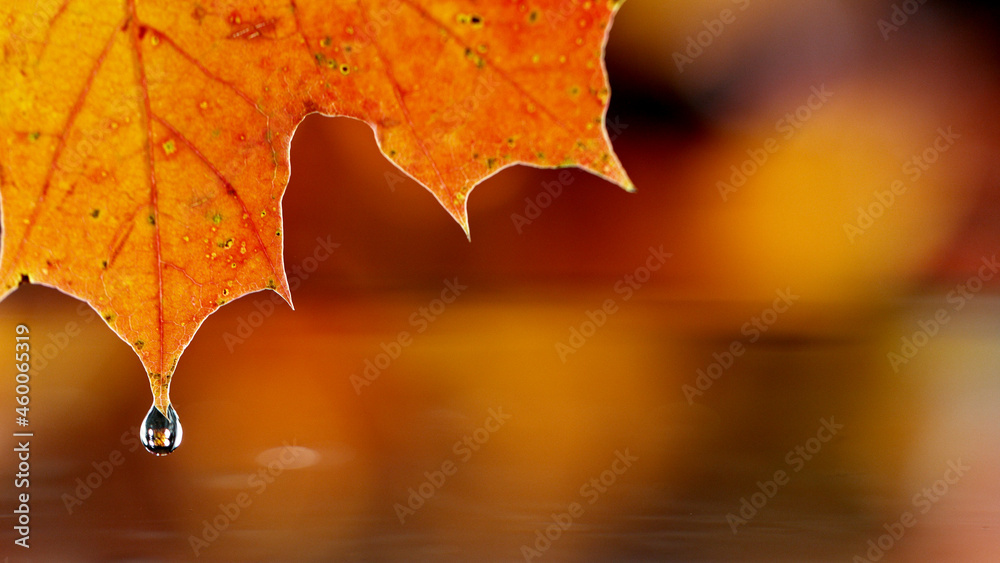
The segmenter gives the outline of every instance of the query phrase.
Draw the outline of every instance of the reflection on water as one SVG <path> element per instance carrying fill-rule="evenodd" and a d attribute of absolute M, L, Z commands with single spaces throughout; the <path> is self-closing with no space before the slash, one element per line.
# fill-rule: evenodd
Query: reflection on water
<path fill-rule="evenodd" d="M 349 379 L 400 330 L 433 290 L 386 294 L 379 301 L 311 301 L 298 312 L 280 311 L 251 338 L 254 345 L 231 356 L 222 348 L 223 334 L 255 306 L 247 300 L 212 318 L 189 351 L 174 392 L 185 405 L 190 434 L 184 448 L 163 459 L 145 455 L 127 421 L 147 392 L 137 360 L 98 322 L 88 326 L 37 377 L 32 399 L 37 451 L 33 451 L 32 555 L 39 560 L 67 561 L 105 559 L 508 561 L 512 560 L 843 561 L 864 553 L 884 534 L 904 534 L 890 548 L 895 561 L 930 561 L 927 552 L 997 555 L 996 527 L 1000 489 L 991 477 L 1000 466 L 997 366 L 1000 303 L 987 295 L 929 342 L 905 373 L 894 373 L 885 356 L 911 323 L 937 308 L 920 301 L 873 320 L 864 333 L 847 330 L 807 335 L 792 327 L 821 311 L 805 299 L 733 361 L 694 402 L 682 390 L 740 334 L 727 309 L 754 310 L 762 307 L 641 300 L 622 307 L 564 365 L 553 345 L 593 302 L 589 294 L 540 301 L 470 289 L 359 395 Z M 31 289 L 8 305 L 3 325 L 30 317 L 33 334 L 46 335 L 73 316 L 73 301 L 62 297 L 48 314 L 31 310 L 36 296 L 53 300 L 46 290 Z M 336 320 L 362 309 L 375 321 L 354 330 Z M 908 512 L 914 525 L 897 525 Z"/>

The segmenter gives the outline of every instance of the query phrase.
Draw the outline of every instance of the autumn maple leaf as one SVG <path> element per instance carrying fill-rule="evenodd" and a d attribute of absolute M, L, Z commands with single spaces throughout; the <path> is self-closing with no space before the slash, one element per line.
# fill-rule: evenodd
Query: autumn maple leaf
<path fill-rule="evenodd" d="M 564 0 L 486 2 L 410 0 L 266 3 L 236 0 L 230 2 L 6 0 L 0 8 L 0 190 L 3 216 L 0 280 L 4 297 L 25 281 L 49 285 L 89 303 L 138 354 L 148 374 L 157 410 L 167 412 L 169 384 L 179 357 L 205 318 L 228 301 L 268 287 L 292 303 L 282 259 L 281 199 L 289 177 L 289 143 L 297 124 L 309 113 L 354 117 L 371 125 L 382 152 L 401 169 L 425 186 L 468 233 L 467 198 L 477 182 L 517 162 L 540 167 L 579 166 L 631 190 L 631 184 L 612 150 L 604 125 L 609 93 L 602 53 L 619 2 Z"/>

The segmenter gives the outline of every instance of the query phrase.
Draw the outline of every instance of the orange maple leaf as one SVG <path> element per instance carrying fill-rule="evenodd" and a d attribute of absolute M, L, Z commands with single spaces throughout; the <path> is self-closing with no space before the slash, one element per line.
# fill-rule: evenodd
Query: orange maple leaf
<path fill-rule="evenodd" d="M 139 355 L 150 379 L 156 408 L 166 413 L 170 380 L 180 355 L 206 317 L 228 301 L 268 287 L 292 303 L 282 260 L 281 199 L 289 177 L 289 144 L 297 124 L 309 113 L 354 117 L 371 125 L 383 154 L 428 189 L 468 233 L 466 198 L 476 184 L 507 166 L 520 163 L 541 167 L 579 166 L 631 190 L 631 184 L 613 152 L 604 126 L 609 93 L 602 52 L 619 1 L 545 0 L 495 2 L 408 0 L 358 0 L 354 2 L 162 1 L 7 0 L 0 9 L 0 189 L 3 217 L 0 291 L 4 297 L 24 281 L 48 285 L 88 302 Z"/>

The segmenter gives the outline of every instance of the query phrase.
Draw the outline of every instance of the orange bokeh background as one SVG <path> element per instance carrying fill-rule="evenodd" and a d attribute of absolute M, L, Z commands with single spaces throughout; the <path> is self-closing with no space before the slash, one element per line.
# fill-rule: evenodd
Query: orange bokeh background
<path fill-rule="evenodd" d="M 639 191 L 630 195 L 580 170 L 507 169 L 483 183 L 469 200 L 471 243 L 429 193 L 389 165 L 362 122 L 310 116 L 292 142 L 292 180 L 284 199 L 285 262 L 291 274 L 295 312 L 261 292 L 229 304 L 208 319 L 178 365 L 171 395 L 186 431 L 183 446 L 165 459 L 147 455 L 129 435 L 150 406 L 147 382 L 135 355 L 87 308 L 49 288 L 23 286 L 0 306 L 0 350 L 12 353 L 15 324 L 29 324 L 37 349 L 32 394 L 32 560 L 525 560 L 525 545 L 543 561 L 640 560 L 842 561 L 861 556 L 907 510 L 917 519 L 888 550 L 892 561 L 996 561 L 1000 556 L 1000 421 L 998 281 L 984 276 L 1000 242 L 996 12 L 970 3 L 923 5 L 885 39 L 877 22 L 894 14 L 890 1 L 776 2 L 628 0 L 619 15 L 607 49 L 613 96 L 608 116 L 617 152 Z M 781 469 L 792 476 L 735 534 L 728 518 Z M 972 468 L 924 514 L 914 500 L 958 459 Z M 845 428 L 795 471 L 786 454 L 808 442 L 831 416 Z M 904 364 L 891 358 L 943 308 L 948 318 Z M 585 511 L 542 550 L 537 537 L 576 501 Z M 735 19 L 694 58 L 685 50 L 728 8 Z M 214 537 L 206 528 L 240 498 L 250 500 Z M 383 354 L 390 360 L 366 386 L 352 380 Z M 12 451 L 12 415 L 0 420 L 0 447 Z M 643 272 L 652 247 L 672 255 L 655 271 Z M 437 307 L 447 281 L 465 287 L 453 302 Z M 427 481 L 434 492 L 415 509 L 407 499 Z M 122 463 L 81 489 L 117 450 Z M 317 260 L 318 239 L 340 245 L 325 260 Z M 638 459 L 619 474 L 611 468 L 624 451 Z M 785 312 L 775 305 L 780 291 L 798 296 Z M 0 404 L 13 405 L 12 383 L 0 387 Z M 747 182 L 734 186 L 732 166 L 745 166 Z M 719 378 L 697 380 L 716 361 L 723 370 Z M 615 481 L 602 491 L 585 485 L 602 476 Z M 5 507 L 13 507 L 15 488 L 1 487 Z M 755 317 L 767 330 L 751 341 Z M 510 415 L 497 427 L 490 409 Z M 448 462 L 456 471 L 434 484 Z M 745 352 L 725 359 L 735 341 Z M 678 70 L 678 51 L 692 60 Z M 0 463 L 12 475 L 12 455 Z M 613 313 L 596 313 L 610 299 Z"/>

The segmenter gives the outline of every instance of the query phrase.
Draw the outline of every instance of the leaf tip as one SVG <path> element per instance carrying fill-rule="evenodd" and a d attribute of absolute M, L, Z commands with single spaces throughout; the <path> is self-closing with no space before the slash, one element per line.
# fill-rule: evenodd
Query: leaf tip
<path fill-rule="evenodd" d="M 282 273 L 281 280 L 275 280 L 273 277 L 268 279 L 264 287 L 277 293 L 288 305 L 294 312 L 294 307 L 286 274 Z"/>
<path fill-rule="evenodd" d="M 458 223 L 463 230 L 468 240 L 471 242 L 471 235 L 467 211 L 464 201 L 460 207 L 450 208 L 449 212 Z"/>
<path fill-rule="evenodd" d="M 434 192 L 435 197 L 463 230 L 468 240 L 471 241 L 470 229 L 467 208 L 467 204 L 468 198 L 475 186 L 470 187 L 448 197 Z"/>
<path fill-rule="evenodd" d="M 623 170 L 621 177 L 613 181 L 622 188 L 629 193 L 636 193 L 637 190 L 634 184 L 628 176 Z"/>
<path fill-rule="evenodd" d="M 630 193 L 635 193 L 636 188 L 617 155 L 611 151 L 607 162 L 601 175 L 605 177 L 610 181 L 621 187 L 626 191 Z"/>
<path fill-rule="evenodd" d="M 635 193 L 637 190 L 634 184 L 614 153 L 609 153 L 602 160 L 602 164 L 587 164 L 579 166 L 583 169 L 595 175 L 620 187 L 628 193 Z"/>
<path fill-rule="evenodd" d="M 280 286 L 273 289 L 287 304 L 294 312 L 295 308 L 287 281 Z"/>

